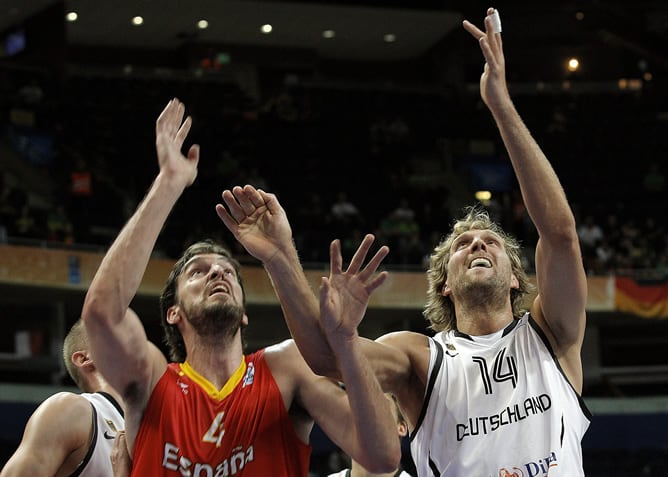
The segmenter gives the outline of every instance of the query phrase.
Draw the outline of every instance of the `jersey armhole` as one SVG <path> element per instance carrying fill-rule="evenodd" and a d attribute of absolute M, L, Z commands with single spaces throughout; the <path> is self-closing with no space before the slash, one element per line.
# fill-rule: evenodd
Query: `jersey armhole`
<path fill-rule="evenodd" d="M 93 431 L 90 443 L 86 454 L 77 468 L 69 477 L 77 477 L 81 474 L 88 463 L 92 457 L 97 441 L 98 428 L 97 423 L 97 412 L 95 407 L 91 401 L 90 404 L 92 411 L 92 427 Z"/>
<path fill-rule="evenodd" d="M 420 427 L 426 415 L 427 410 L 432 392 L 442 363 L 444 353 L 442 345 L 437 341 L 430 337 L 429 340 L 431 349 L 431 344 L 435 345 L 437 355 L 430 373 L 427 389 L 426 390 L 422 408 L 414 430 L 409 435 L 409 442 L 412 442 Z"/>

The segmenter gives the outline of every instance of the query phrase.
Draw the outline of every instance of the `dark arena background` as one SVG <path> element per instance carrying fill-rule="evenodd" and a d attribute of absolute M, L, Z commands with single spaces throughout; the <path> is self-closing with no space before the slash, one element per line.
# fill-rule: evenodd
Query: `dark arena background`
<path fill-rule="evenodd" d="M 460 25 L 464 18 L 480 25 L 488 6 L 500 9 L 510 92 L 521 115 L 559 174 L 578 221 L 589 284 L 588 321 L 583 352 L 585 401 L 595 416 L 583 442 L 585 471 L 589 477 L 666 476 L 668 465 L 668 183 L 668 4 L 665 0 L 503 1 L 493 4 L 470 0 L 437 1 L 123 0 L 0 0 L 0 321 L 0 466 L 15 451 L 29 415 L 44 398 L 61 389 L 76 391 L 61 362 L 60 349 L 64 333 L 79 316 L 85 291 L 103 254 L 148 187 L 157 170 L 154 148 L 154 120 L 171 97 L 181 98 L 195 123 L 188 139 L 201 145 L 200 173 L 169 218 L 134 306 L 139 310 L 150 338 L 162 347 L 157 297 L 172 260 L 193 237 L 219 237 L 238 254 L 244 266 L 250 323 L 245 339 L 249 352 L 290 336 L 263 269 L 238 247 L 213 210 L 223 188 L 250 183 L 277 194 L 290 217 L 297 245 L 313 286 L 328 269 L 328 243 L 341 237 L 345 253 L 356 247 L 364 233 L 371 232 L 392 249 L 384 265 L 392 278 L 376 292 L 359 333 L 371 338 L 399 328 L 429 333 L 421 313 L 426 298 L 425 259 L 464 205 L 479 202 L 526 246 L 526 265 L 531 271 L 535 233 L 527 218 L 510 165 L 492 118 L 480 99 L 478 82 L 484 61 L 477 44 Z M 312 475 L 321 477 L 344 466 L 335 446 L 316 428 L 313 434 Z"/>

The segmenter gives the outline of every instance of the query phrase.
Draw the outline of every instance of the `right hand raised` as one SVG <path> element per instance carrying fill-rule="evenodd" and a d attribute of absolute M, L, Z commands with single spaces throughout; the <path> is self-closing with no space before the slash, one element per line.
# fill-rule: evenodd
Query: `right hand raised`
<path fill-rule="evenodd" d="M 182 154 L 181 149 L 192 125 L 192 119 L 188 116 L 183 120 L 185 105 L 175 98 L 169 102 L 156 121 L 156 146 L 160 170 L 160 174 L 166 175 L 169 179 L 175 181 L 184 188 L 190 186 L 194 181 L 197 175 L 197 167 L 199 159 L 199 146 L 194 144 L 190 147 L 186 157 Z"/>

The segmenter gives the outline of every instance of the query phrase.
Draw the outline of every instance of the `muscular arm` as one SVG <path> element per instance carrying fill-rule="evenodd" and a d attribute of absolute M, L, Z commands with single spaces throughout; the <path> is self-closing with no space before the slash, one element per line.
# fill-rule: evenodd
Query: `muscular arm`
<path fill-rule="evenodd" d="M 284 315 L 288 327 L 300 351 L 309 365 L 316 373 L 325 375 L 337 373 L 331 350 L 322 331 L 318 320 L 319 312 L 317 299 L 304 273 L 293 241 L 291 228 L 285 212 L 274 194 L 270 194 L 246 184 L 246 187 L 236 187 L 221 194 L 227 208 L 221 204 L 217 205 L 216 210 L 221 220 L 250 254 L 261 261 L 270 278 Z"/>
<path fill-rule="evenodd" d="M 41 404 L 30 418 L 26 426 L 21 443 L 0 473 L 1 477 L 40 477 L 67 476 L 74 472 L 86 453 L 92 436 L 92 409 L 90 404 L 84 397 L 71 393 L 59 393 L 50 397 Z"/>
<path fill-rule="evenodd" d="M 218 203 L 216 210 L 221 220 L 250 254 L 262 262 L 269 275 L 283 311 L 289 330 L 305 360 L 315 373 L 338 379 L 342 378 L 334 354 L 320 324 L 318 302 L 304 273 L 292 237 L 292 232 L 285 212 L 274 195 L 248 185 L 223 191 L 222 196 L 225 206 Z M 374 369 L 382 367 L 385 359 L 394 354 L 381 352 L 384 348 L 369 340 L 363 340 L 363 348 Z M 358 270 L 373 241 L 373 236 L 366 236 L 357 256 Z M 345 274 L 339 271 L 335 280 L 359 280 L 352 270 Z M 336 241 L 333 251 L 340 263 L 340 245 Z M 376 259 L 374 271 L 387 252 L 386 248 Z M 371 281 L 376 288 L 383 282 Z M 362 303 L 362 315 L 367 305 Z M 371 288 L 363 293 L 370 293 Z M 379 350 L 378 355 L 373 350 Z"/>
<path fill-rule="evenodd" d="M 180 150 L 190 127 L 190 119 L 183 120 L 184 107 L 177 99 L 169 103 L 156 122 L 156 143 L 160 168 L 160 172 L 139 207 L 120 233 L 103 259 L 85 298 L 82 315 L 90 342 L 92 356 L 98 368 L 111 384 L 122 393 L 130 409 L 141 410 L 152 388 L 166 366 L 166 359 L 148 341 L 141 322 L 129 306 L 141 282 L 153 248 L 162 227 L 175 203 L 185 188 L 194 181 L 199 154 L 196 146 L 191 147 L 187 157 L 182 156 Z M 129 425 L 128 442 L 132 443 L 134 438 Z"/>
<path fill-rule="evenodd" d="M 539 293 L 532 307 L 532 313 L 546 331 L 572 382 L 577 388 L 581 387 L 581 366 L 579 354 L 585 330 L 586 278 L 580 253 L 575 221 L 563 189 L 553 168 L 521 119 L 509 96 L 505 78 L 505 63 L 501 34 L 492 32 L 491 8 L 485 20 L 485 33 L 465 20 L 464 27 L 479 41 L 486 63 L 480 82 L 482 97 L 490 110 L 498 128 L 516 174 L 527 210 L 540 236 L 536 250 L 536 276 Z"/>
<path fill-rule="evenodd" d="M 346 373 L 348 392 L 343 391 L 334 380 L 314 374 L 307 365 L 298 350 L 292 339 L 266 349 L 265 355 L 283 395 L 286 407 L 291 408 L 295 403 L 305 410 L 332 441 L 355 459 L 375 472 L 387 472 L 396 468 L 400 458 L 400 445 L 393 417 L 387 402 L 379 388 L 368 387 L 372 381 L 363 373 L 359 376 Z M 297 434 L 307 443 L 313 421 L 305 422 L 298 421 L 296 425 Z M 352 352 L 349 360 L 357 360 L 363 358 L 350 346 L 345 352 Z M 367 367 L 365 373 L 372 373 Z M 353 367 L 358 367 L 357 361 Z"/>

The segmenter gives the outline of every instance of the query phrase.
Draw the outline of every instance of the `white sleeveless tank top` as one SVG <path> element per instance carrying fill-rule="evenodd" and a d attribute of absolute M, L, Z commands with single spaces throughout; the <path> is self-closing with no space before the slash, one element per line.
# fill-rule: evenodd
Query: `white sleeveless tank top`
<path fill-rule="evenodd" d="M 86 455 L 71 477 L 90 477 L 113 476 L 113 471 L 110 458 L 111 449 L 117 432 L 125 428 L 123 413 L 121 407 L 112 396 L 103 392 L 85 393 L 79 394 L 90 402 L 93 410 L 93 436 L 91 444 Z"/>
<path fill-rule="evenodd" d="M 460 477 L 583 477 L 581 440 L 589 425 L 591 416 L 583 401 L 568 381 L 554 355 L 546 336 L 528 312 L 520 319 L 515 320 L 503 330 L 488 336 L 472 337 L 456 331 L 440 332 L 430 339 L 429 379 L 422 411 L 415 428 L 410 436 L 411 451 L 419 476 Z"/>

